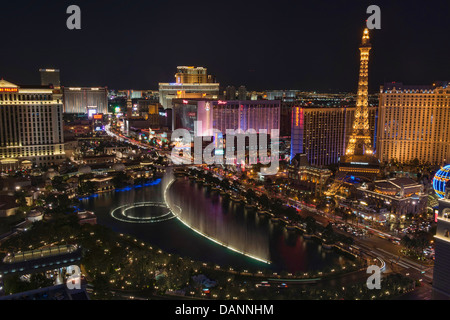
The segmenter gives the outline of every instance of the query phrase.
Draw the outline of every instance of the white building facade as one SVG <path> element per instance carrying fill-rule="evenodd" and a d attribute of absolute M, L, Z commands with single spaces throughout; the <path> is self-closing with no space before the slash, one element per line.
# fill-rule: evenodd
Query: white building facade
<path fill-rule="evenodd" d="M 62 115 L 63 108 L 61 95 L 52 89 L 43 87 L 26 87 L 13 84 L 4 80 L 0 80 L 0 170 L 12 170 L 16 168 L 56 164 L 64 160 L 63 122 Z"/>

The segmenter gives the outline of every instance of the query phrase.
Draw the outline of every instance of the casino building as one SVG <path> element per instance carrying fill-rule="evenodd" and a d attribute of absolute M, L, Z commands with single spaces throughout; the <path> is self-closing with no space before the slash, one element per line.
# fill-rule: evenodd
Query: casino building
<path fill-rule="evenodd" d="M 211 136 L 212 130 L 217 130 L 221 133 L 214 133 L 214 139 L 216 146 L 216 150 L 221 149 L 220 145 L 226 146 L 224 152 L 233 154 L 236 150 L 232 147 L 226 145 L 227 133 L 228 130 L 233 130 L 232 138 L 245 136 L 248 133 L 255 133 L 255 135 L 248 135 L 249 139 L 249 144 L 245 143 L 247 152 L 255 151 L 254 146 L 250 146 L 250 136 L 258 138 L 264 129 L 268 136 L 267 146 L 272 145 L 272 130 L 278 130 L 279 136 L 280 120 L 280 101 L 258 100 L 231 100 L 227 101 L 202 99 L 175 99 L 173 102 L 173 130 L 180 129 L 187 129 L 193 137 L 195 133 L 199 136 Z M 201 122 L 201 127 L 195 128 L 195 121 Z M 234 132 L 241 129 L 242 134 Z M 257 161 L 256 158 L 251 157 L 251 161 Z M 218 155 L 223 151 L 217 151 Z M 270 157 L 276 157 L 272 153 Z M 262 143 L 261 139 L 258 143 Z"/>
<path fill-rule="evenodd" d="M 433 187 L 433 188 L 435 192 L 439 198 L 444 198 L 445 196 L 445 192 L 446 186 L 448 182 L 450 179 L 450 165 L 446 165 L 436 172 L 436 173 L 432 181 Z"/>
<path fill-rule="evenodd" d="M 423 186 L 412 179 L 405 177 L 380 180 L 361 185 L 357 189 L 360 194 L 359 198 L 365 198 L 371 200 L 371 202 L 376 203 L 383 207 L 387 206 L 391 209 L 385 219 L 392 220 L 398 220 L 409 214 L 420 214 L 426 212 L 428 195 L 424 191 Z"/>
<path fill-rule="evenodd" d="M 261 129 L 265 129 L 269 135 L 272 129 L 280 129 L 280 101 L 258 100 L 245 100 L 247 101 L 234 100 L 224 101 L 220 100 L 198 99 L 175 99 L 173 102 L 173 130 L 180 128 L 188 129 L 192 133 L 194 133 L 194 121 L 202 121 L 202 131 L 200 135 L 206 135 L 206 131 L 210 129 L 216 129 L 226 134 L 227 129 L 234 130 L 240 129 L 246 131 L 253 128 L 258 134 Z"/>
<path fill-rule="evenodd" d="M 326 107 L 318 105 L 305 105 L 296 102 L 292 105 L 290 118 L 291 122 L 290 134 L 291 136 L 291 147 L 290 151 L 291 161 L 296 154 L 306 153 L 309 164 L 318 167 L 325 167 L 329 165 L 338 163 L 340 158 L 345 154 L 346 147 L 353 130 L 354 116 L 356 111 L 356 107 Z M 368 113 L 369 131 L 371 137 L 375 138 L 376 130 L 377 107 L 368 107 Z M 281 132 L 285 127 L 282 114 Z"/>
<path fill-rule="evenodd" d="M 54 89 L 60 89 L 60 70 L 58 69 L 39 69 L 39 70 L 41 77 L 41 85 L 44 86 L 53 86 Z"/>
<path fill-rule="evenodd" d="M 178 66 L 175 76 L 175 83 L 159 83 L 159 102 L 165 109 L 172 108 L 172 100 L 181 98 L 192 99 L 198 98 L 211 99 L 218 99 L 220 92 L 219 83 L 215 83 L 213 75 L 208 75 L 207 69 L 203 67 L 183 66 Z"/>
<path fill-rule="evenodd" d="M 447 183 L 444 197 L 439 200 L 439 209 L 437 219 L 437 228 L 435 237 L 435 260 L 433 276 L 433 299 L 446 300 L 450 300 L 450 196 L 448 186 L 450 185 Z"/>
<path fill-rule="evenodd" d="M 427 162 L 439 165 L 450 161 L 450 133 L 448 129 L 450 125 L 450 87 L 447 82 L 436 82 L 430 85 L 405 85 L 401 83 L 391 82 L 381 87 L 380 91 L 378 127 L 378 147 L 377 154 L 380 160 L 386 162 L 395 159 L 400 162 L 405 162 L 417 159 L 421 162 Z"/>
<path fill-rule="evenodd" d="M 63 97 L 64 113 L 87 114 L 101 113 L 105 114 L 108 113 L 107 87 L 63 87 Z"/>
<path fill-rule="evenodd" d="M 19 86 L 4 80 L 0 80 L 0 171 L 19 169 L 17 168 L 56 164 L 63 161 L 65 157 L 64 150 L 62 113 L 63 109 L 61 95 L 49 87 L 41 86 Z"/>

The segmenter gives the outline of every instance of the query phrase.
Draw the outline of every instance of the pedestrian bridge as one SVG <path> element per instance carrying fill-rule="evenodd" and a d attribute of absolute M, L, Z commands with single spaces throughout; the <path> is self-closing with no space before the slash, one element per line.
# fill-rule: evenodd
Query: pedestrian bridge
<path fill-rule="evenodd" d="M 4 275 L 9 274 L 25 274 L 60 268 L 63 267 L 78 264 L 81 259 L 81 248 L 74 245 L 62 245 L 15 253 L 9 253 L 4 257 L 3 261 L 0 265 L 0 274 Z"/>

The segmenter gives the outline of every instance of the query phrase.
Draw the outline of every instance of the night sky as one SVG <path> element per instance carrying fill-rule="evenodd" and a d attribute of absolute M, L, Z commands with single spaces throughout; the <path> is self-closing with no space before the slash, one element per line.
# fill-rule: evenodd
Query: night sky
<path fill-rule="evenodd" d="M 369 69 L 370 92 L 374 92 L 386 81 L 396 81 L 411 84 L 429 84 L 435 80 L 450 80 L 450 0 L 407 1 L 395 0 L 384 1 L 304 0 L 238 1 L 153 0 L 143 1 L 130 0 L 20 1 L 1 1 L 0 16 L 1 43 L 0 48 L 0 77 L 18 84 L 40 84 L 38 68 L 59 68 L 61 72 L 61 84 L 68 86 L 106 86 L 117 89 L 157 89 L 159 82 L 173 82 L 177 65 L 204 66 L 223 85 L 246 86 L 248 90 L 288 89 L 313 90 L 324 92 L 356 91 L 359 63 L 359 52 L 358 48 L 367 17 L 366 8 L 373 3 L 381 7 L 381 30 L 371 30 L 372 46 Z M 81 7 L 81 30 L 67 30 L 66 25 L 66 9 L 71 3 Z"/>

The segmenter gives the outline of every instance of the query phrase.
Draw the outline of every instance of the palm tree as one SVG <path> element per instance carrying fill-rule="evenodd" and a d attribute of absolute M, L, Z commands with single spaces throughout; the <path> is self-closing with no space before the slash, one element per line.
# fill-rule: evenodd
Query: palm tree
<path fill-rule="evenodd" d="M 317 230 L 317 226 L 316 221 L 313 217 L 309 216 L 305 218 L 306 226 L 306 230 L 308 234 L 316 233 L 314 232 Z"/>
<path fill-rule="evenodd" d="M 423 256 L 423 252 L 426 247 L 430 245 L 430 234 L 424 231 L 418 231 L 415 235 L 414 248 L 415 246 L 416 251 L 420 251 L 418 253 L 422 260 Z"/>
<path fill-rule="evenodd" d="M 226 179 L 222 179 L 224 180 L 220 181 L 220 184 L 219 184 L 222 189 L 227 190 L 229 189 L 230 185 L 228 180 Z"/>
<path fill-rule="evenodd" d="M 248 202 L 251 203 L 256 199 L 256 195 L 254 191 L 252 189 L 248 189 L 245 195 Z"/>
<path fill-rule="evenodd" d="M 322 234 L 323 236 L 324 241 L 328 244 L 332 244 L 335 242 L 336 238 L 336 236 L 332 227 L 332 225 L 330 222 L 325 228 Z"/>
<path fill-rule="evenodd" d="M 259 203 L 265 208 L 267 208 L 268 207 L 270 202 L 268 196 L 265 194 L 264 194 L 259 197 Z"/>

